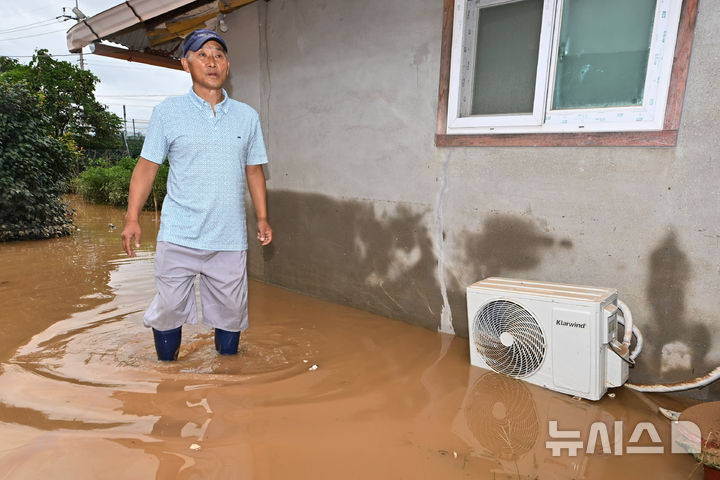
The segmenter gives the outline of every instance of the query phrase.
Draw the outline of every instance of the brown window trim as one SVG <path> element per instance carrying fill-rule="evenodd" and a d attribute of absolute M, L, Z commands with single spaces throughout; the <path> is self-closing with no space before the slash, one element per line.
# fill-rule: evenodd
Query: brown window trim
<path fill-rule="evenodd" d="M 663 131 L 639 132 L 558 133 L 546 134 L 527 134 L 451 135 L 447 134 L 447 119 L 454 4 L 454 0 L 444 0 L 441 52 L 439 96 L 435 142 L 436 146 L 628 146 L 667 147 L 676 145 L 681 118 L 685 90 L 697 16 L 699 0 L 684 0 L 681 12 L 665 116 Z"/>

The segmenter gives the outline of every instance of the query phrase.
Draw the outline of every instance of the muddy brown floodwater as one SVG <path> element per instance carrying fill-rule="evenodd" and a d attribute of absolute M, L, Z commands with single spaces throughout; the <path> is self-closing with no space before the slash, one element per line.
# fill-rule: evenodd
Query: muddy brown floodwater
<path fill-rule="evenodd" d="M 153 296 L 152 265 L 156 224 L 151 213 L 143 216 L 145 237 L 139 256 L 129 260 L 120 249 L 121 209 L 87 205 L 73 198 L 80 230 L 71 238 L 0 244 L 0 478 L 5 479 L 475 479 L 701 479 L 703 471 L 688 454 L 671 453 L 670 423 L 657 412 L 658 405 L 677 410 L 687 405 L 684 400 L 662 395 L 645 395 L 621 388 L 597 402 L 579 400 L 470 366 L 467 341 L 255 282 L 250 285 L 250 329 L 242 336 L 239 356 L 222 358 L 214 352 L 211 330 L 203 326 L 186 327 L 178 363 L 157 363 L 149 330 L 142 326 L 142 312 Z M 547 441 L 571 441 L 550 438 L 549 421 L 555 420 L 561 431 L 579 430 L 582 447 L 571 457 L 566 449 L 555 457 Z M 594 451 L 589 451 L 589 431 L 601 421 L 609 435 L 605 454 L 600 436 Z M 647 431 L 637 443 L 630 442 L 634 427 L 643 421 L 653 425 L 663 444 L 655 443 Z M 631 454 L 630 445 L 662 446 L 662 454 Z M 622 433 L 614 429 L 622 421 Z"/>

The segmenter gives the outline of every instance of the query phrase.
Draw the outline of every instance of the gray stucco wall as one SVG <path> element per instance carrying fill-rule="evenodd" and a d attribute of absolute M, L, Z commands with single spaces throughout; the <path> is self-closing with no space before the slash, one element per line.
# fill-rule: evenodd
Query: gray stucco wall
<path fill-rule="evenodd" d="M 251 274 L 270 283 L 417 324 L 468 336 L 464 287 L 489 275 L 617 288 L 645 336 L 645 347 L 631 376 L 634 381 L 667 381 L 693 377 L 720 364 L 720 311 L 717 300 L 720 283 L 720 201 L 717 124 L 720 95 L 713 82 L 718 66 L 720 11 L 701 0 L 678 145 L 673 148 L 436 148 L 434 138 L 437 108 L 442 10 L 442 0 L 274 0 L 246 6 L 228 17 L 231 63 L 231 94 L 258 109 L 262 119 L 271 162 L 267 169 L 270 215 L 276 238 L 271 248 L 251 250 Z M 718 397 L 716 385 L 698 395 Z"/>

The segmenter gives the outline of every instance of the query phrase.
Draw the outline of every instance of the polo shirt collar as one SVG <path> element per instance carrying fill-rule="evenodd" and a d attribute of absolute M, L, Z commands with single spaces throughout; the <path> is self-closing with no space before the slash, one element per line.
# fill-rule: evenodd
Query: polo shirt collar
<path fill-rule="evenodd" d="M 193 104 L 201 110 L 207 108 L 211 108 L 210 103 L 198 96 L 191 86 L 189 93 L 190 98 Z M 228 95 L 225 89 L 222 89 L 223 96 L 223 100 L 215 106 L 216 111 L 219 110 L 226 114 L 229 107 Z"/>

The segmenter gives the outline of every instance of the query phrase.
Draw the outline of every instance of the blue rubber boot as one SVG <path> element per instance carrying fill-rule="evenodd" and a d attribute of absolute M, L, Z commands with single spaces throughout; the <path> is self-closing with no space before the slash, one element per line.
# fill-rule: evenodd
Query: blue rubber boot
<path fill-rule="evenodd" d="M 177 360 L 180 344 L 181 342 L 182 326 L 174 329 L 164 331 L 160 331 L 153 328 L 154 339 L 158 360 L 163 361 L 172 361 Z"/>
<path fill-rule="evenodd" d="M 232 355 L 237 354 L 240 332 L 233 332 L 215 328 L 215 347 L 218 353 L 222 355 Z"/>

